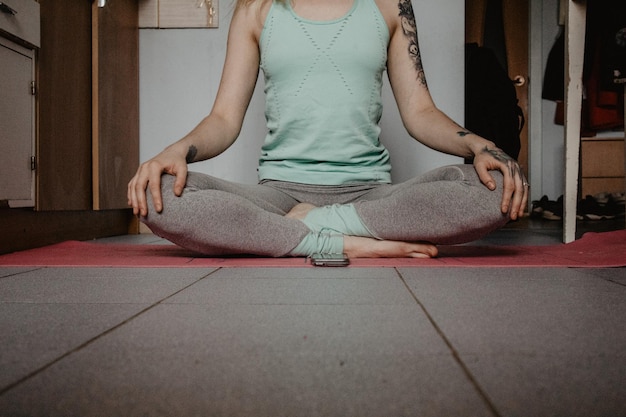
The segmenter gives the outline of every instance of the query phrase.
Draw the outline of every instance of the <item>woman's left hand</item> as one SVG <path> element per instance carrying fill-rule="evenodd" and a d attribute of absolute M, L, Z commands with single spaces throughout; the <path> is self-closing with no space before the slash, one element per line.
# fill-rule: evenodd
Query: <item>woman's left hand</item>
<path fill-rule="evenodd" d="M 525 176 L 518 162 L 497 147 L 492 147 L 486 146 L 474 156 L 474 166 L 479 177 L 483 184 L 491 190 L 496 190 L 496 182 L 489 172 L 492 170 L 498 170 L 502 172 L 503 178 L 503 193 L 501 207 L 502 212 L 509 215 L 510 219 L 515 220 L 523 216 L 527 204 L 529 185 Z"/>

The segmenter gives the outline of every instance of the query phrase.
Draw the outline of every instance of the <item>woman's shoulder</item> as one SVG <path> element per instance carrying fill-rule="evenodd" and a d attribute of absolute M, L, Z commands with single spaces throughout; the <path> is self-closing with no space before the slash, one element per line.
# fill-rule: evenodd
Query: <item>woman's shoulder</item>
<path fill-rule="evenodd" d="M 272 0 L 251 0 L 247 1 L 239 1 L 236 7 L 231 25 L 237 25 L 236 30 L 241 30 L 250 31 L 258 41 L 259 40 L 267 16 L 272 5 Z"/>

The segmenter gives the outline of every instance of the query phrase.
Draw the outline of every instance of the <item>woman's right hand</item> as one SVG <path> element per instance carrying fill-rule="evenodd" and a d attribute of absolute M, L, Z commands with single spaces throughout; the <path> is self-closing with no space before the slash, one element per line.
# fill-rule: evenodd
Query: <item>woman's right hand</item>
<path fill-rule="evenodd" d="M 154 158 L 141 164 L 134 177 L 129 181 L 127 194 L 128 198 L 128 205 L 132 207 L 134 215 L 138 215 L 144 217 L 148 216 L 147 195 L 148 189 L 153 201 L 155 210 L 160 213 L 163 208 L 161 189 L 161 177 L 163 173 L 175 176 L 174 190 L 174 194 L 179 197 L 182 193 L 186 182 L 188 168 L 185 157 L 170 149 L 166 149 Z"/>

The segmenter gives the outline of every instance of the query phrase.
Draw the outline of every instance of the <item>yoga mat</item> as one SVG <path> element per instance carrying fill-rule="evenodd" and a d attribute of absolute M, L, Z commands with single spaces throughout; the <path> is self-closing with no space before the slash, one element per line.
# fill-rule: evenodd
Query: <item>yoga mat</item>
<path fill-rule="evenodd" d="M 391 258 L 381 259 L 352 259 L 350 267 L 621 267 L 626 266 L 626 230 L 597 233 L 587 233 L 580 239 L 571 243 L 546 246 L 480 246 L 464 245 L 439 247 L 439 257 L 431 259 Z M 17 252 L 0 256 L 0 266 L 61 267 L 257 267 L 312 267 L 305 258 L 228 257 L 224 258 L 206 257 L 174 245 L 145 245 L 69 241 L 41 248 Z"/>

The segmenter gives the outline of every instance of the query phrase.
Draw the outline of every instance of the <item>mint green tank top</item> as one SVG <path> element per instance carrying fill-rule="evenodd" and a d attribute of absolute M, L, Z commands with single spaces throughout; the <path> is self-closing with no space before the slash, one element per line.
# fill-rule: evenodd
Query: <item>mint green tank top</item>
<path fill-rule="evenodd" d="M 362 182 L 391 182 L 389 153 L 379 140 L 382 105 L 381 95 L 382 75 L 386 67 L 389 33 L 385 22 L 374 0 L 355 0 L 351 10 L 341 18 L 330 21 L 312 21 L 300 18 L 292 9 L 288 0 L 286 5 L 274 2 L 266 19 L 260 41 L 261 66 L 265 79 L 267 133 L 259 162 L 259 178 L 320 185 L 337 185 Z"/>

